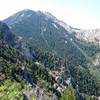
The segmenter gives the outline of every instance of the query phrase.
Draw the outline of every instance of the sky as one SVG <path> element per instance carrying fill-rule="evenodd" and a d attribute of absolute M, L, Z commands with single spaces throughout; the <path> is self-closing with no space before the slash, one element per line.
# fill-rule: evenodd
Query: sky
<path fill-rule="evenodd" d="M 64 22 L 73 27 L 78 28 L 85 29 L 89 29 L 100 28 L 100 0 L 0 0 L 0 20 L 2 20 L 19 11 L 25 9 L 29 9 L 37 11 L 38 10 L 45 11 L 49 12 L 60 20 L 64 21 Z"/>

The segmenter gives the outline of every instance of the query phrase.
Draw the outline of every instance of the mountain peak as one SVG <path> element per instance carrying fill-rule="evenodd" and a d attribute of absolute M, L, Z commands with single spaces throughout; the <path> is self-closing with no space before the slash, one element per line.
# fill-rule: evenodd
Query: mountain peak
<path fill-rule="evenodd" d="M 18 12 L 19 13 L 27 13 L 32 12 L 30 13 L 36 12 L 30 9 L 25 9 Z"/>
<path fill-rule="evenodd" d="M 57 18 L 50 13 L 45 11 L 40 11 L 39 9 L 38 13 L 40 13 L 44 15 L 49 19 L 57 20 Z"/>
<path fill-rule="evenodd" d="M 11 16 L 5 20 L 3 21 L 5 22 L 9 25 L 13 25 L 12 26 L 16 23 L 16 24 L 24 20 L 31 20 L 30 23 L 33 19 L 35 22 L 36 18 L 38 21 L 41 17 L 42 18 L 41 20 L 42 22 L 44 18 L 45 21 L 49 19 L 53 21 L 51 22 L 53 22 L 60 25 L 61 26 L 66 30 L 68 31 L 72 31 L 72 27 L 66 24 L 62 21 L 58 20 L 55 16 L 48 12 L 44 11 L 39 11 L 41 10 L 35 11 L 29 9 L 25 9 Z"/>

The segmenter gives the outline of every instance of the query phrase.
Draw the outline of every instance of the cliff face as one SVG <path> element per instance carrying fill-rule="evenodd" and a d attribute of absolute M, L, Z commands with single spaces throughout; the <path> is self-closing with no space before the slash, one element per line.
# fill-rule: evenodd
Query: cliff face
<path fill-rule="evenodd" d="M 6 24 L 2 23 L 1 21 L 0 23 L 0 39 L 4 42 L 8 43 L 8 44 L 13 46 L 16 45 L 16 41 L 17 43 L 15 35 L 13 34 L 12 33 Z"/>
<path fill-rule="evenodd" d="M 100 29 L 93 29 L 89 30 L 80 30 L 80 31 L 76 33 L 76 37 L 79 39 L 83 41 L 89 42 L 100 45 Z"/>

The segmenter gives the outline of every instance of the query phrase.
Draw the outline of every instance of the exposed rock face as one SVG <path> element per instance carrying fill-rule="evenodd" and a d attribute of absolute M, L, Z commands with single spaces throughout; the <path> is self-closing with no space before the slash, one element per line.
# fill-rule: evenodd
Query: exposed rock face
<path fill-rule="evenodd" d="M 9 28 L 5 23 L 0 22 L 0 36 L 2 37 L 0 37 L 3 41 L 8 43 L 8 44 L 13 46 L 16 45 L 16 38 L 14 34 L 13 35 Z"/>
<path fill-rule="evenodd" d="M 34 100 L 35 99 L 36 100 L 47 100 L 48 97 L 48 100 L 52 100 L 50 98 L 45 95 L 45 93 L 42 93 L 44 92 L 39 89 L 33 89 L 32 91 L 28 91 L 24 92 L 25 98 L 27 100 Z M 31 98 L 35 98 L 33 99 Z"/>
<path fill-rule="evenodd" d="M 27 59 L 32 58 L 31 54 L 30 53 L 29 48 L 26 42 L 27 41 L 24 41 L 22 37 L 18 36 L 20 37 L 18 37 L 10 31 L 9 27 L 4 23 L 2 22 L 0 22 L 0 38 L 2 41 L 3 42 L 8 44 L 9 45 L 14 47 L 15 48 L 21 49 L 20 50 Z"/>
<path fill-rule="evenodd" d="M 100 45 L 100 29 L 93 29 L 89 30 L 80 30 L 80 31 L 76 33 L 76 37 L 81 40 L 89 42 L 92 42 Z"/>

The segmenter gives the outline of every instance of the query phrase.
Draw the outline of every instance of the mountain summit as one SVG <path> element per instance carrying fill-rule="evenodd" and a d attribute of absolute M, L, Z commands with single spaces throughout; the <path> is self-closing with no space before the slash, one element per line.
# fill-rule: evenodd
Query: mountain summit
<path fill-rule="evenodd" d="M 10 27 L 12 31 L 20 36 L 21 36 L 33 43 L 34 46 L 37 46 L 43 49 L 55 49 L 57 44 L 55 41 L 60 42 L 62 41 L 59 41 L 60 38 L 63 39 L 68 35 L 66 34 L 69 34 L 73 32 L 73 30 L 77 30 L 78 32 L 78 29 L 75 29 L 61 21 L 58 20 L 58 19 L 48 12 L 37 11 L 37 12 L 27 9 L 25 10 L 23 10 L 15 14 L 4 20 L 5 24 L 6 22 L 9 27 Z M 65 40 L 62 40 L 63 43 L 65 41 L 67 43 Z"/>
<path fill-rule="evenodd" d="M 98 48 L 96 45 L 93 45 L 96 44 L 99 44 L 100 38 L 99 39 L 100 33 L 99 35 L 99 30 L 85 30 L 74 28 L 69 25 L 68 25 L 62 21 L 58 20 L 58 19 L 48 12 L 38 11 L 34 11 L 27 9 L 25 9 L 11 16 L 4 20 L 5 23 L 9 26 L 12 31 L 13 32 L 17 34 L 17 35 L 22 37 L 31 43 L 35 47 L 37 47 L 43 50 L 47 50 L 53 52 L 53 53 L 65 58 L 67 57 L 69 61 L 82 65 L 82 61 L 83 63 L 85 59 L 85 57 L 88 58 L 87 56 L 95 56 L 95 53 L 97 53 L 99 49 Z M 84 60 L 79 58 L 81 57 L 80 56 L 84 58 Z M 92 53 L 90 55 L 89 49 Z M 92 44 L 91 45 L 92 41 L 94 44 Z M 93 35 L 94 33 L 96 35 Z M 74 56 L 74 58 L 71 57 Z M 92 35 L 90 35 L 91 33 Z M 93 50 L 95 51 L 92 51 Z M 78 54 L 80 55 L 77 55 Z"/>
<path fill-rule="evenodd" d="M 70 33 L 74 32 L 77 39 L 78 38 L 80 40 L 88 42 L 93 42 L 97 44 L 100 44 L 100 29 L 82 30 L 84 29 L 82 29 L 74 28 L 64 22 L 59 20 L 54 16 L 50 13 L 49 12 L 37 11 L 33 11 L 28 9 L 24 9 L 26 10 L 23 10 L 11 16 L 4 20 L 5 24 L 6 22 L 12 30 L 12 31 L 15 30 L 13 31 L 17 33 L 21 33 L 18 35 L 22 35 L 26 33 L 27 36 L 32 38 L 30 34 L 35 34 L 34 31 L 36 32 L 38 30 L 42 30 L 42 31 L 46 29 L 47 25 L 49 25 L 50 27 L 50 25 L 56 29 L 54 30 L 59 30 L 57 31 L 61 30 L 62 27 L 64 30 L 69 32 Z M 22 33 L 22 32 L 24 28 L 25 33 Z M 25 31 L 24 27 L 28 27 Z M 20 32 L 17 29 L 17 27 L 20 31 Z M 23 24 L 24 26 L 22 29 Z M 20 28 L 21 25 L 21 30 Z M 39 28 L 41 27 L 42 29 Z M 38 29 L 37 27 L 38 25 Z"/>

